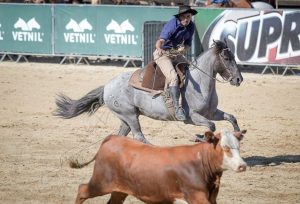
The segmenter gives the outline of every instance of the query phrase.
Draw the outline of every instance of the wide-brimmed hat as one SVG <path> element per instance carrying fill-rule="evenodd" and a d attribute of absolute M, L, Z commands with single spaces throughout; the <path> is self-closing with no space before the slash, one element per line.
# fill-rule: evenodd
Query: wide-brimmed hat
<path fill-rule="evenodd" d="M 191 6 L 186 5 L 182 5 L 178 7 L 180 8 L 179 9 L 178 14 L 174 15 L 174 16 L 178 18 L 181 14 L 190 13 L 193 15 L 196 15 L 198 12 L 190 7 Z"/>

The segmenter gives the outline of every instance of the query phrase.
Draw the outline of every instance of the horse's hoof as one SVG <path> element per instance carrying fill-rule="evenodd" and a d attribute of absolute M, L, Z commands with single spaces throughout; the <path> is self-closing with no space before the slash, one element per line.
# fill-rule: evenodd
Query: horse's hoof
<path fill-rule="evenodd" d="M 145 139 L 143 142 L 144 143 L 149 145 L 153 145 L 153 144 L 149 142 L 149 141 Z"/>
<path fill-rule="evenodd" d="M 135 137 L 134 138 L 134 139 L 146 144 L 152 145 L 145 137 L 137 136 Z"/>

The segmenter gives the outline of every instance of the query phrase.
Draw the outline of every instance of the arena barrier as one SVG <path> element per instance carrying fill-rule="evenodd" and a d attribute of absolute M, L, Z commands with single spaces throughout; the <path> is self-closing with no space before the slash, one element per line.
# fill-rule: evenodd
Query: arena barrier
<path fill-rule="evenodd" d="M 89 57 L 120 59 L 126 60 L 125 67 L 131 61 L 134 65 L 134 60 L 145 62 L 151 60 L 154 47 L 154 43 L 157 38 L 161 28 L 161 24 L 152 25 L 148 22 L 166 22 L 178 11 L 177 7 L 142 6 L 86 5 L 57 5 L 51 4 L 47 5 L 25 4 L 0 4 L 0 61 L 7 57 L 11 60 L 15 60 L 10 55 L 17 55 L 17 62 L 22 59 L 27 60 L 25 56 L 32 55 L 62 56 L 61 64 L 67 57 L 74 56 L 78 57 L 77 64 L 82 60 L 87 63 Z M 197 7 L 198 14 L 194 18 L 197 30 L 191 51 L 187 54 L 192 58 L 210 47 L 214 40 L 226 39 L 230 49 L 234 52 L 238 64 L 265 65 L 264 73 L 268 68 L 273 72 L 272 66 L 286 66 L 285 72 L 292 66 L 300 66 L 300 10 L 275 10 L 261 11 L 250 9 L 208 9 Z"/>
<path fill-rule="evenodd" d="M 17 54 L 26 60 L 26 55 L 65 56 L 61 62 L 69 56 L 77 56 L 83 58 L 92 56 L 115 59 L 123 59 L 132 60 L 143 60 L 143 26 L 145 21 L 167 21 L 178 11 L 178 7 L 125 6 L 101 5 L 97 6 L 87 5 L 40 5 L 18 4 L 0 4 L 0 53 L 2 53 L 2 60 L 7 56 L 13 54 Z"/>

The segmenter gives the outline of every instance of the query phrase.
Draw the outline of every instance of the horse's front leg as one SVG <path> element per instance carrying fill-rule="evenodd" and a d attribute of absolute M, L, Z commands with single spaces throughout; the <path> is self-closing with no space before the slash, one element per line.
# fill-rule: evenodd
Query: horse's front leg
<path fill-rule="evenodd" d="M 240 130 L 240 128 L 239 127 L 236 119 L 235 116 L 232 115 L 224 112 L 218 109 L 217 109 L 215 113 L 214 114 L 211 119 L 216 121 L 225 120 L 229 121 L 232 125 L 234 129 L 234 131 L 239 132 Z"/>
<path fill-rule="evenodd" d="M 190 118 L 193 124 L 199 126 L 205 126 L 210 130 L 213 132 L 216 130 L 215 124 L 211 121 L 206 118 L 195 111 L 194 111 L 190 113 Z"/>

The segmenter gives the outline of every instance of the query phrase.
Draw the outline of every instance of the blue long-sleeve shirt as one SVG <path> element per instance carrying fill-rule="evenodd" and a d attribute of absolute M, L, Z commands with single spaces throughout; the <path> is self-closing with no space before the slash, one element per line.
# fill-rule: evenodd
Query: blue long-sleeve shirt
<path fill-rule="evenodd" d="M 224 3 L 228 3 L 229 0 L 212 0 L 211 3 L 217 3 L 215 4 Z"/>
<path fill-rule="evenodd" d="M 195 28 L 195 24 L 191 21 L 186 27 L 180 24 L 180 21 L 176 18 L 175 17 L 166 23 L 162 30 L 159 38 L 165 40 L 165 44 L 161 47 L 164 49 L 178 48 L 176 47 L 180 44 L 191 46 L 192 39 L 194 32 Z"/>

